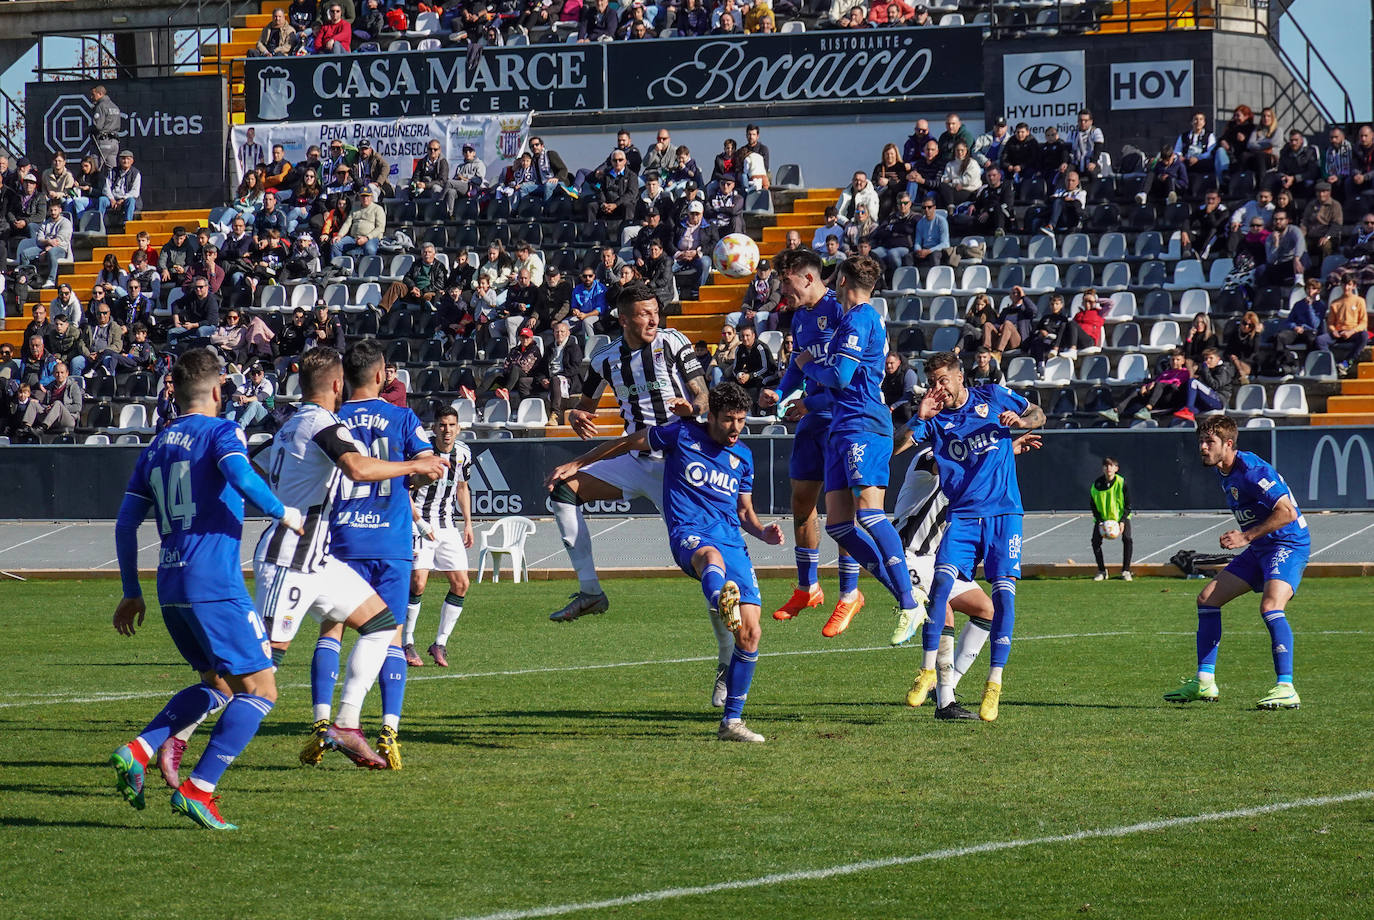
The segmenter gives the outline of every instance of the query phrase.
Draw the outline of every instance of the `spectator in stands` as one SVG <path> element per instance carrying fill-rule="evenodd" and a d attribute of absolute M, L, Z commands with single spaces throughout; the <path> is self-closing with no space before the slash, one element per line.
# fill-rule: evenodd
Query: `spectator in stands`
<path fill-rule="evenodd" d="M 272 11 L 270 23 L 262 28 L 257 44 L 247 52 L 249 57 L 291 56 L 296 53 L 299 43 L 295 28 L 289 23 L 286 10 L 279 7 Z"/>
<path fill-rule="evenodd" d="M 825 252 L 825 242 L 827 238 L 834 237 L 843 242 L 844 229 L 839 223 L 838 208 L 834 205 L 829 205 L 824 212 L 824 223 L 814 231 L 811 248 L 819 253 Z"/>
<path fill-rule="evenodd" d="M 55 324 L 57 314 L 65 314 L 71 322 L 73 334 L 82 322 L 84 310 L 81 300 L 75 294 L 70 284 L 64 282 L 59 284 L 56 298 L 51 303 L 49 312 L 54 318 Z M 48 342 L 50 349 L 52 346 L 52 340 L 49 336 Z"/>
<path fill-rule="evenodd" d="M 1174 413 L 1176 417 L 1192 421 L 1197 411 L 1223 411 L 1231 402 L 1236 388 L 1237 376 L 1235 368 L 1222 360 L 1221 351 L 1215 347 L 1209 347 L 1204 351 L 1201 364 L 1195 369 L 1188 381 L 1184 406 Z"/>
<path fill-rule="evenodd" d="M 66 313 L 59 310 L 54 314 L 54 327 L 45 344 L 48 350 L 59 360 L 68 364 L 79 354 L 80 342 L 80 331 L 78 323 Z"/>
<path fill-rule="evenodd" d="M 287 218 L 286 213 L 279 205 L 279 198 L 275 195 L 268 194 L 262 201 L 262 207 L 253 218 L 254 230 L 255 235 L 260 237 L 266 234 L 268 230 L 275 227 L 283 236 L 287 236 Z"/>
<path fill-rule="evenodd" d="M 289 189 L 293 182 L 293 166 L 285 157 L 283 145 L 273 144 L 271 153 L 273 159 L 264 166 L 265 192 L 275 192 Z"/>
<path fill-rule="evenodd" d="M 1035 360 L 1038 374 L 1043 374 L 1045 364 L 1048 358 L 1060 354 L 1061 348 L 1066 352 L 1073 347 L 1074 325 L 1065 310 L 1064 298 L 1058 293 L 1051 295 L 1049 311 L 1035 323 L 1031 336 L 1024 344 L 1024 350 Z"/>
<path fill-rule="evenodd" d="M 499 318 L 504 321 L 505 344 L 508 349 L 516 346 L 518 334 L 522 328 L 536 329 L 539 315 L 542 309 L 540 288 L 533 282 L 530 269 L 526 267 L 516 269 L 514 280 L 507 288 L 505 298 L 498 312 Z"/>
<path fill-rule="evenodd" d="M 359 205 L 342 225 L 331 249 L 331 254 L 336 257 L 342 255 L 369 256 L 378 254 L 381 238 L 385 235 L 386 217 L 384 209 L 374 201 L 375 191 L 370 185 L 358 191 Z"/>
<path fill-rule="evenodd" d="M 393 361 L 386 361 L 384 368 L 384 381 L 379 393 L 379 398 L 393 405 L 403 408 L 407 407 L 407 392 L 405 382 L 400 379 L 398 365 Z"/>
<path fill-rule="evenodd" d="M 611 152 L 609 167 L 602 177 L 599 187 L 581 197 L 585 220 L 590 221 L 599 219 L 607 222 L 608 226 L 612 223 L 618 224 L 632 217 L 638 193 L 638 175 L 629 169 L 627 153 L 618 148 Z M 597 0 L 604 6 L 606 0 Z"/>
<path fill-rule="evenodd" d="M 474 283 L 474 288 L 483 276 L 487 278 L 491 290 L 500 299 L 514 277 L 514 262 L 499 240 L 493 239 L 487 249 L 486 258 L 479 267 Z"/>
<path fill-rule="evenodd" d="M 897 147 L 892 142 L 884 145 L 879 162 L 874 167 L 872 173 L 872 184 L 879 197 L 881 213 L 885 214 L 893 209 L 896 193 L 906 188 L 906 176 L 912 167 L 900 159 Z"/>
<path fill-rule="evenodd" d="M 426 156 L 415 162 L 407 191 L 407 197 L 412 201 L 444 201 L 447 210 L 451 215 L 456 194 L 450 187 L 448 177 L 452 174 L 447 159 L 442 156 L 442 148 L 438 140 L 431 138 L 426 144 Z"/>
<path fill-rule="evenodd" d="M 421 247 L 420 258 L 414 261 L 401 280 L 388 285 L 379 302 L 379 308 L 385 313 L 389 313 L 398 300 L 410 307 L 418 307 L 429 304 L 443 294 L 447 287 L 448 271 L 444 263 L 438 260 L 436 246 L 431 242 L 426 242 Z"/>
<path fill-rule="evenodd" d="M 997 312 L 988 294 L 982 293 L 974 295 L 968 303 L 963 319 L 963 324 L 958 351 L 965 354 L 975 352 L 983 340 L 985 326 L 996 324 Z"/>
<path fill-rule="evenodd" d="M 1002 150 L 1009 138 L 1008 126 L 1005 118 L 998 116 L 993 122 L 990 130 L 981 135 L 976 139 L 971 148 L 972 156 L 985 172 L 990 164 L 1000 164 Z"/>
<path fill-rule="evenodd" d="M 1134 417 L 1148 421 L 1156 408 L 1166 411 L 1182 407 L 1187 395 L 1191 376 L 1186 366 L 1182 352 L 1177 349 L 1170 354 L 1170 366 L 1146 381 L 1118 402 L 1114 408 L 1103 411 L 1099 414 L 1115 423 L 1134 406 Z"/>
<path fill-rule="evenodd" d="M 126 296 L 115 312 L 116 320 L 124 328 L 124 335 L 127 339 L 134 324 L 141 323 L 146 326 L 150 334 L 159 327 L 160 323 L 153 313 L 156 300 L 145 293 L 143 281 L 137 275 L 128 279 Z"/>
<path fill-rule="evenodd" d="M 1289 223 L 1287 212 L 1277 210 L 1273 217 L 1273 231 L 1265 241 L 1265 253 L 1264 268 L 1257 278 L 1260 283 L 1277 286 L 1291 285 L 1296 275 L 1303 271 L 1303 257 L 1306 253 L 1306 242 L 1302 229 Z"/>
<path fill-rule="evenodd" d="M 208 243 L 195 256 L 187 273 L 183 288 L 188 294 L 195 279 L 202 278 L 206 279 L 209 284 L 211 292 L 218 295 L 225 280 L 225 272 L 218 264 L 218 248 Z"/>
<path fill-rule="evenodd" d="M 202 277 L 195 280 L 189 293 L 178 300 L 172 308 L 172 325 L 168 332 L 168 345 L 177 347 L 184 337 L 207 338 L 215 331 L 215 325 L 219 317 L 219 302 L 217 296 L 210 291 L 208 279 Z"/>
<path fill-rule="evenodd" d="M 994 359 L 1000 363 L 1003 353 L 1008 350 L 1019 348 L 1022 342 L 1030 338 L 1036 318 L 1036 308 L 1019 286 L 1014 286 L 1005 305 L 992 323 L 986 323 L 983 328 L 983 345 L 992 350 Z"/>
<path fill-rule="evenodd" d="M 1146 190 L 1137 195 L 1137 203 L 1144 204 L 1148 201 L 1172 204 L 1176 202 L 1182 193 L 1186 193 L 1189 185 L 1189 177 L 1184 160 L 1172 147 L 1164 146 L 1150 168 L 1150 176 Z"/>
<path fill-rule="evenodd" d="M 691 155 L 690 150 L 686 145 L 681 145 L 676 148 L 675 154 L 676 162 L 674 166 L 669 172 L 667 178 L 666 189 L 675 196 L 680 195 L 685 192 L 689 185 L 694 188 L 699 188 L 704 184 L 700 169 Z"/>
<path fill-rule="evenodd" d="M 1204 352 L 1209 348 L 1218 347 L 1219 341 L 1213 329 L 1210 316 L 1206 313 L 1197 313 L 1193 319 L 1181 348 L 1185 356 L 1185 361 L 1190 370 L 1195 370 L 1201 363 Z"/>
<path fill-rule="evenodd" d="M 649 242 L 649 253 L 642 266 L 638 266 L 637 271 L 655 294 L 664 310 L 678 301 L 675 279 L 673 273 L 673 263 L 666 253 L 666 246 L 663 238 L 655 237 Z"/>
<path fill-rule="evenodd" d="M 642 282 L 643 278 L 636 266 L 622 262 L 620 262 L 618 274 L 614 281 L 606 285 L 606 298 L 609 310 L 613 310 L 622 289 L 637 282 Z"/>
<path fill-rule="evenodd" d="M 380 197 L 384 199 L 395 197 L 395 192 L 389 180 L 390 167 L 382 157 L 378 155 L 369 140 L 364 139 L 359 142 L 357 150 L 357 161 L 354 165 L 358 181 L 364 184 L 371 184 L 377 187 Z"/>
<path fill-rule="evenodd" d="M 1070 133 L 1069 142 L 1071 153 L 1070 166 L 1079 172 L 1081 179 L 1090 190 L 1103 173 L 1101 159 L 1106 150 L 1105 138 L 1101 129 L 1095 126 L 1092 112 L 1085 109 L 1078 112 L 1077 127 Z M 1061 183 L 1066 178 L 1068 170 L 1060 170 Z"/>
<path fill-rule="evenodd" d="M 600 247 L 600 259 L 595 268 L 597 278 L 608 290 L 607 301 L 614 307 L 614 300 L 609 293 L 610 287 L 620 281 L 622 271 L 626 263 L 619 257 L 617 247 L 608 244 Z"/>
<path fill-rule="evenodd" d="M 1374 185 L 1374 127 L 1363 125 L 1357 131 L 1357 141 L 1352 150 L 1352 167 L 1346 201 L 1353 202 L 1358 196 L 1368 193 Z"/>
<path fill-rule="evenodd" d="M 1263 107 L 1259 121 L 1247 142 L 1244 160 L 1244 166 L 1256 176 L 1257 180 L 1276 167 L 1280 150 L 1283 146 L 1284 133 L 1278 122 L 1275 110 L 1271 107 Z"/>
<path fill-rule="evenodd" d="M 745 288 L 739 308 L 727 315 L 727 323 L 738 328 L 747 325 L 760 332 L 777 327 L 776 313 L 781 299 L 780 279 L 774 272 L 771 261 L 765 258 L 760 260 L 751 282 Z"/>
<path fill-rule="evenodd" d="M 1275 337 L 1276 348 L 1281 351 L 1291 349 L 1297 344 L 1309 349 L 1315 348 L 1318 336 L 1325 328 L 1325 320 L 1328 308 L 1322 297 L 1322 281 L 1314 277 L 1307 279 L 1304 285 L 1304 298 L 1293 304 L 1282 322 L 1282 327 Z"/>
<path fill-rule="evenodd" d="M 23 335 L 23 342 L 27 343 L 33 336 L 37 336 L 46 342 L 53 329 L 53 324 L 50 318 L 48 307 L 40 302 L 35 302 L 32 311 L 32 318 L 25 328 Z"/>
<path fill-rule="evenodd" d="M 834 286 L 839 266 L 847 256 L 841 249 L 837 238 L 827 238 L 825 250 L 821 254 L 822 267 L 821 272 L 821 280 L 829 288 Z M 855 248 L 857 252 L 857 243 Z"/>
<path fill-rule="evenodd" d="M 271 380 L 266 377 L 264 369 L 261 365 L 254 365 L 249 369 L 248 379 L 243 386 L 235 390 L 224 408 L 224 417 L 247 429 L 267 419 L 274 400 L 275 388 Z"/>
<path fill-rule="evenodd" d="M 210 337 L 210 344 L 219 350 L 224 359 L 238 368 L 257 358 L 270 360 L 272 356 L 272 341 L 277 335 L 258 317 L 246 317 L 238 308 L 230 308 L 225 311 L 224 320 Z"/>
<path fill-rule="evenodd" d="M 1007 226 L 1014 221 L 1013 206 L 1013 192 L 1011 184 L 1005 181 L 1000 167 L 993 162 L 984 173 L 985 182 L 973 198 L 971 214 L 963 219 L 964 225 L 970 224 L 976 233 L 990 233 L 995 236 L 1005 236 Z"/>
<path fill-rule="evenodd" d="M 801 248 L 802 244 L 801 236 L 799 231 L 794 229 L 788 231 L 785 238 L 784 250 L 793 250 Z M 859 209 L 861 212 L 867 209 L 861 205 Z"/>
<path fill-rule="evenodd" d="M 477 197 L 485 187 L 486 168 L 485 163 L 477 157 L 473 144 L 464 144 L 462 151 L 463 158 L 455 168 L 448 186 L 455 204 L 458 196 Z M 538 166 L 539 157 L 531 153 L 531 164 L 534 168 L 534 179 L 538 190 L 544 200 L 548 200 L 558 188 L 557 179 L 548 180 Z"/>
<path fill-rule="evenodd" d="M 1302 217 L 1301 228 L 1305 236 L 1307 251 L 1312 255 L 1314 269 L 1320 268 L 1321 259 L 1338 251 L 1344 217 L 1341 204 L 1333 199 L 1331 185 L 1326 182 L 1318 182 L 1315 187 L 1316 197 L 1308 203 Z"/>
<path fill-rule="evenodd" d="M 732 138 L 727 138 L 723 141 L 722 152 L 716 155 L 713 161 L 712 173 L 705 190 L 707 194 L 711 194 L 718 187 L 721 180 L 727 175 L 733 177 L 737 187 L 743 185 L 744 179 L 743 156 L 738 150 L 736 141 Z"/>
<path fill-rule="evenodd" d="M 1359 358 L 1370 339 L 1368 328 L 1368 311 L 1366 301 L 1358 294 L 1358 281 L 1352 273 L 1342 276 L 1342 294 L 1331 301 L 1325 317 L 1325 329 L 1316 341 L 1316 347 L 1332 353 L 1339 363 L 1340 374 L 1345 374 L 1349 372 L 1353 363 Z"/>
<path fill-rule="evenodd" d="M 675 146 L 671 143 L 670 131 L 666 128 L 658 128 L 656 142 L 644 152 L 642 163 L 642 170 L 647 183 L 649 175 L 656 174 L 661 177 L 667 175 L 677 162 Z"/>
<path fill-rule="evenodd" d="M 732 233 L 744 233 L 744 204 L 743 197 L 736 189 L 735 176 L 727 174 L 722 176 L 718 184 L 716 193 L 705 204 L 705 221 L 714 228 L 719 237 Z"/>
<path fill-rule="evenodd" d="M 64 203 L 64 209 L 72 221 L 75 227 L 78 223 L 80 215 L 95 206 L 103 181 L 99 168 L 99 158 L 89 155 L 82 158 L 77 169 L 73 174 L 74 186 Z"/>
<path fill-rule="evenodd" d="M 1003 376 L 1000 366 L 994 359 L 991 350 L 984 346 L 979 346 L 975 352 L 973 365 L 967 371 L 968 384 L 977 386 L 1003 383 Z"/>
<path fill-rule="evenodd" d="M 711 227 L 703 222 L 704 208 L 700 202 L 694 200 L 688 207 L 686 223 L 680 228 L 674 241 L 674 272 L 695 272 L 699 285 L 705 283 L 710 273 L 710 254 L 713 250 L 717 238 Z"/>
<path fill-rule="evenodd" d="M 302 230 L 296 234 L 278 269 L 278 279 L 284 283 L 305 279 L 320 272 L 322 267 L 320 253 L 312 235 L 307 231 Z"/>
<path fill-rule="evenodd" d="M 282 209 L 285 213 L 285 230 L 287 234 L 294 234 L 302 222 L 307 222 L 314 216 L 327 208 L 328 202 L 325 192 L 318 179 L 318 170 L 313 167 L 307 167 L 302 171 L 300 184 L 290 195 Z"/>
<path fill-rule="evenodd" d="M 157 267 L 149 262 L 146 251 L 140 249 L 134 253 L 128 269 L 130 282 L 137 280 L 141 282 L 141 287 L 154 301 L 160 298 L 161 278 Z"/>
<path fill-rule="evenodd" d="M 953 159 L 956 155 L 956 144 L 962 141 L 968 150 L 972 150 L 975 139 L 967 127 L 963 125 L 960 116 L 954 113 L 949 113 L 945 120 L 946 130 L 937 138 L 940 157 L 946 161 Z"/>
<path fill-rule="evenodd" d="M 103 366 L 106 374 L 112 377 L 121 371 L 147 371 L 155 369 L 157 362 L 157 353 L 149 341 L 149 326 L 143 322 L 134 322 L 127 328 L 128 337 L 123 343 L 123 353 L 105 356 Z"/>
<path fill-rule="evenodd" d="M 547 330 L 560 321 L 564 321 L 570 316 L 571 306 L 572 283 L 568 280 L 560 267 L 553 265 L 546 269 L 544 283 L 541 287 L 541 302 L 544 312 L 540 319 L 539 328 Z"/>
<path fill-rule="evenodd" d="M 18 423 L 24 428 L 28 428 L 39 434 L 54 432 L 67 435 L 74 429 L 80 416 L 84 393 L 78 379 L 70 376 L 67 363 L 59 361 L 54 366 L 54 378 L 51 384 L 43 390 L 40 398 L 29 400 Z"/>
<path fill-rule="evenodd" d="M 533 396 L 537 383 L 535 369 L 540 360 L 540 351 L 534 342 L 534 332 L 530 329 L 524 328 L 520 330 L 516 346 L 509 349 L 501 365 L 489 373 L 483 383 L 482 390 L 489 389 L 499 399 L 510 401 L 513 408 L 525 399 Z M 512 400 L 512 390 L 516 396 Z"/>
<path fill-rule="evenodd" d="M 585 374 L 583 367 L 584 358 L 580 343 L 572 337 L 569 323 L 561 321 L 553 325 L 551 340 L 545 345 L 543 357 L 536 366 L 535 373 L 537 390 L 548 404 L 550 414 L 558 423 L 563 424 L 565 409 L 575 405 L 580 398 Z"/>
<path fill-rule="evenodd" d="M 982 186 L 982 169 L 970 153 L 970 146 L 961 140 L 955 143 L 953 156 L 949 158 L 940 177 L 939 196 L 948 207 L 955 207 L 971 200 Z"/>
<path fill-rule="evenodd" d="M 330 54 L 349 53 L 351 49 L 352 37 L 352 23 L 344 17 L 343 9 L 340 3 L 334 2 L 327 7 L 324 20 L 313 33 L 312 47 L 313 53 L 326 53 Z"/>
<path fill-rule="evenodd" d="M 1252 109 L 1245 105 L 1239 105 L 1234 109 L 1232 118 L 1227 124 L 1218 142 L 1217 161 L 1218 176 L 1227 173 L 1233 168 L 1240 166 L 1244 155 L 1248 148 L 1249 140 L 1255 129 Z"/>
<path fill-rule="evenodd" d="M 924 3 L 919 3 L 915 5 L 913 16 L 910 24 L 914 26 L 932 26 L 936 24 L 930 14 L 928 7 Z"/>
<path fill-rule="evenodd" d="M 856 206 L 862 204 L 868 209 L 868 213 L 876 218 L 879 213 L 880 203 L 876 192 L 871 185 L 867 173 L 857 170 L 853 175 L 851 183 L 841 193 L 836 205 L 840 221 L 844 223 L 854 219 Z"/>
<path fill-rule="evenodd" d="M 904 143 L 901 160 L 912 163 L 921 157 L 924 150 L 926 142 L 932 139 L 929 133 L 929 123 L 925 118 L 916 119 L 912 133 Z"/>
<path fill-rule="evenodd" d="M 907 174 L 907 193 L 914 199 L 937 193 L 944 172 L 946 162 L 940 155 L 938 142 L 933 139 L 928 139 Z M 877 210 L 873 209 L 872 214 L 877 215 Z"/>
<path fill-rule="evenodd" d="M 45 388 L 51 386 L 56 377 L 57 357 L 48 350 L 44 336 L 34 333 L 26 337 L 19 367 L 16 377 L 20 382 L 28 384 L 36 395 L 41 396 Z"/>
<path fill-rule="evenodd" d="M 592 0 L 583 6 L 578 31 L 578 43 L 586 43 L 594 41 L 609 42 L 614 40 L 619 22 L 617 12 L 610 8 L 607 0 Z"/>
<path fill-rule="evenodd" d="M 1281 211 L 1286 213 L 1290 224 L 1297 224 L 1301 222 L 1302 213 L 1297 206 L 1294 197 L 1289 189 L 1280 188 L 1275 196 L 1274 205 L 1275 214 Z"/>
<path fill-rule="evenodd" d="M 751 414 L 760 412 L 758 398 L 763 388 L 775 385 L 779 377 L 776 362 L 771 350 L 766 344 L 758 340 L 757 332 L 753 325 L 746 323 L 739 327 L 739 346 L 735 359 L 733 380 L 748 392 L 752 401 Z"/>
<path fill-rule="evenodd" d="M 18 263 L 36 262 L 41 258 L 46 258 L 48 267 L 44 288 L 55 288 L 60 262 L 71 254 L 72 222 L 64 213 L 61 200 L 49 199 L 46 219 L 34 226 L 32 238 L 21 242 L 15 252 Z"/>
<path fill-rule="evenodd" d="M 127 293 L 128 273 L 120 267 L 118 256 L 113 253 L 107 253 L 102 263 L 102 267 L 97 275 L 95 283 L 103 289 L 107 296 L 123 298 Z"/>
<path fill-rule="evenodd" d="M 1364 215 L 1352 236 L 1341 250 L 1348 259 L 1362 259 L 1367 262 L 1374 257 L 1374 211 Z"/>
<path fill-rule="evenodd" d="M 1073 318 L 1082 335 L 1074 335 L 1077 342 L 1088 342 L 1076 345 L 1076 354 L 1089 354 L 1099 352 L 1103 343 L 1103 330 L 1105 323 L 1103 305 L 1095 289 L 1090 287 L 1082 292 L 1080 306 Z"/>
<path fill-rule="evenodd" d="M 94 304 L 92 311 L 94 320 L 81 331 L 78 347 L 79 353 L 72 358 L 71 372 L 78 376 L 88 373 L 93 374 L 97 367 L 103 366 L 106 359 L 118 356 L 123 347 L 122 330 L 113 320 L 111 305 L 107 302 Z"/>
<path fill-rule="evenodd" d="M 1216 156 L 1217 144 L 1215 134 L 1207 129 L 1207 115 L 1201 111 L 1193 113 L 1189 130 L 1179 135 L 1174 142 L 1172 150 L 1180 158 L 1187 173 L 1191 175 L 1200 175 L 1216 174 Z"/>
<path fill-rule="evenodd" d="M 47 217 L 47 196 L 38 189 L 39 178 L 31 171 L 22 177 L 20 198 L 14 215 L 10 220 L 10 235 L 12 241 L 31 238 L 32 230 Z"/>
<path fill-rule="evenodd" d="M 1040 155 L 1039 168 L 1041 176 L 1049 187 L 1053 187 L 1057 184 L 1062 184 L 1061 176 L 1065 174 L 1074 161 L 1074 148 L 1069 141 L 1060 138 L 1056 127 L 1049 125 L 1045 130 L 1045 140 L 1039 147 Z"/>
<path fill-rule="evenodd" d="M 746 142 L 738 151 L 740 155 L 745 157 L 756 154 L 762 159 L 765 172 L 771 169 L 770 152 L 768 147 L 760 141 L 760 129 L 758 124 L 747 124 L 745 134 Z"/>
<path fill-rule="evenodd" d="M 922 269 L 944 264 L 945 252 L 950 246 L 949 226 L 945 212 L 937 210 L 935 199 L 927 197 L 921 204 L 922 215 L 916 225 L 913 250 L 910 263 Z"/>
<path fill-rule="evenodd" d="M 672 231 L 663 221 L 660 212 L 657 208 L 650 207 L 644 212 L 641 226 L 631 244 L 634 252 L 636 265 L 643 270 L 649 258 L 649 244 L 654 240 L 658 240 L 666 253 L 672 246 Z"/>
<path fill-rule="evenodd" d="M 1218 189 L 1210 188 L 1205 195 L 1203 204 L 1194 211 L 1181 231 L 1180 240 L 1183 252 L 1200 259 L 1207 259 L 1225 250 L 1230 213 L 1221 200 Z"/>
<path fill-rule="evenodd" d="M 894 427 L 906 424 L 915 413 L 917 398 L 918 379 L 916 374 L 903 357 L 895 351 L 890 351 L 885 359 L 885 372 L 880 385 L 885 405 L 890 409 Z"/>
<path fill-rule="evenodd" d="M 878 224 L 870 236 L 873 256 L 886 267 L 886 282 L 890 284 L 896 269 L 908 263 L 914 244 L 919 216 L 912 210 L 912 199 L 903 190 L 897 198 L 895 211 L 884 221 Z"/>
<path fill-rule="evenodd" d="M 289 24 L 296 32 L 301 45 L 307 45 L 320 16 L 317 0 L 291 0 L 287 9 L 287 16 Z"/>
<path fill-rule="evenodd" d="M 580 275 L 580 284 L 572 289 L 571 298 L 570 325 L 573 331 L 585 337 L 593 333 L 596 326 L 607 312 L 606 287 L 597 278 L 595 270 L 591 268 L 583 268 Z"/>
<path fill-rule="evenodd" d="M 515 242 L 514 246 L 515 256 L 512 269 L 517 273 L 522 270 L 528 270 L 534 286 L 542 285 L 545 271 L 545 261 L 543 256 L 533 248 L 528 241 L 521 239 Z"/>
<path fill-rule="evenodd" d="M 1040 144 L 1030 132 L 1029 126 L 1024 122 L 1020 122 L 1015 127 L 1012 137 L 1003 144 L 1001 152 L 1000 163 L 1008 180 L 1019 195 L 1024 187 L 1023 183 L 1042 169 Z"/>
<path fill-rule="evenodd" d="M 100 195 L 97 201 L 97 207 L 102 217 L 111 209 L 121 214 L 125 223 L 132 220 L 141 195 L 141 173 L 134 165 L 134 158 L 132 152 L 126 149 L 119 152 L 117 167 L 105 174 L 103 181 L 99 182 Z"/>
<path fill-rule="evenodd" d="M 1329 133 L 1329 144 L 1322 162 L 1325 181 L 1331 185 L 1333 193 L 1339 200 L 1343 200 L 1352 182 L 1354 163 L 1353 149 L 1342 128 L 1333 125 Z"/>
<path fill-rule="evenodd" d="M 74 193 L 76 185 L 75 177 L 67 167 L 66 157 L 61 153 L 56 153 L 53 158 L 51 167 L 43 171 L 41 175 L 41 187 L 43 192 L 49 199 L 56 198 L 64 201 Z"/>
<path fill-rule="evenodd" d="M 341 352 L 345 350 L 346 340 L 345 331 L 342 323 L 337 316 L 331 315 L 329 306 L 321 299 L 315 303 L 311 329 L 306 337 L 305 350 L 315 347 L 326 346 L 331 347 Z"/>
<path fill-rule="evenodd" d="M 1256 194 L 1255 198 L 1233 211 L 1230 218 L 1231 248 L 1234 253 L 1239 243 L 1239 235 L 1244 232 L 1243 228 L 1250 228 L 1257 219 L 1261 228 L 1267 230 L 1271 225 L 1275 207 L 1273 201 L 1274 195 L 1270 190 L 1261 188 Z"/>
<path fill-rule="evenodd" d="M 708 34 L 713 35 L 731 35 L 740 33 L 741 29 L 736 17 L 738 13 L 728 10 L 720 13 L 715 25 Z M 728 5 L 733 0 L 724 0 Z"/>
<path fill-rule="evenodd" d="M 1262 324 L 1254 311 L 1246 311 L 1240 319 L 1232 324 L 1226 332 L 1224 345 L 1225 357 L 1235 368 L 1242 383 L 1248 382 L 1248 378 L 1260 359 Z"/>
<path fill-rule="evenodd" d="M 708 33 L 712 27 L 710 11 L 706 8 L 701 0 L 684 0 L 684 4 L 678 12 L 674 21 L 677 36 L 684 37 L 700 36 Z"/>

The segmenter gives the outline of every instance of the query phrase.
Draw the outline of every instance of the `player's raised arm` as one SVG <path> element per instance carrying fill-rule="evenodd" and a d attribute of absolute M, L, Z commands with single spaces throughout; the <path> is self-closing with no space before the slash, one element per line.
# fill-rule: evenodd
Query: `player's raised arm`
<path fill-rule="evenodd" d="M 597 461 L 637 451 L 650 451 L 649 434 L 658 428 L 644 428 L 632 434 L 625 435 L 615 440 L 607 442 L 568 462 L 555 467 L 546 478 L 545 487 L 551 491 L 560 482 L 570 479 L 585 467 Z"/>
<path fill-rule="evenodd" d="M 379 482 L 403 476 L 414 476 L 418 478 L 435 478 L 443 474 L 448 465 L 445 459 L 430 452 L 409 461 L 386 461 L 363 454 L 342 424 L 323 429 L 314 437 L 314 441 L 349 479 L 355 482 Z"/>
<path fill-rule="evenodd" d="M 1290 495 L 1284 494 L 1277 499 L 1270 514 L 1254 526 L 1245 530 L 1232 530 L 1221 535 L 1220 544 L 1223 549 L 1241 549 L 1254 541 L 1279 530 L 1298 519 L 1299 513 Z"/>

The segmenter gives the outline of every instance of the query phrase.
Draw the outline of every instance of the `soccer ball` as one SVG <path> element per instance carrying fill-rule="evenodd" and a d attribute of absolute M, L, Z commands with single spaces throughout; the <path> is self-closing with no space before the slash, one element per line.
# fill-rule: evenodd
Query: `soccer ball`
<path fill-rule="evenodd" d="M 747 234 L 733 233 L 720 238 L 713 251 L 713 263 L 716 270 L 729 277 L 740 278 L 751 276 L 756 270 L 761 257 L 756 243 Z"/>
<path fill-rule="evenodd" d="M 1118 539 L 1121 535 L 1121 526 L 1119 522 L 1112 520 L 1107 520 L 1100 523 L 1100 529 L 1102 536 L 1109 540 L 1113 540 Z"/>

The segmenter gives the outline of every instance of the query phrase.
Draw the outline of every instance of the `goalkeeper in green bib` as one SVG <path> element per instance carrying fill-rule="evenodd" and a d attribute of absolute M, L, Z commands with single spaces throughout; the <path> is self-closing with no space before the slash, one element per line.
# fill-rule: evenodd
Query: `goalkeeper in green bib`
<path fill-rule="evenodd" d="M 1120 539 L 1122 544 L 1122 565 L 1121 578 L 1128 582 L 1132 580 L 1131 565 L 1133 546 L 1130 517 L 1132 513 L 1129 492 L 1125 479 L 1119 475 L 1119 465 L 1113 457 L 1104 457 L 1102 464 L 1102 475 L 1093 482 L 1090 489 L 1091 508 L 1094 520 L 1091 543 L 1096 565 L 1095 582 L 1108 579 L 1103 553 L 1103 539 Z"/>

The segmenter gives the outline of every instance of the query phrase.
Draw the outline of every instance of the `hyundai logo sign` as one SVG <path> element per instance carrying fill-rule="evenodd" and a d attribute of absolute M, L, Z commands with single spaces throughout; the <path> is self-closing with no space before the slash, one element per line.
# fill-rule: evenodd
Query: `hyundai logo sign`
<path fill-rule="evenodd" d="M 1072 74 L 1066 66 L 1052 62 L 1038 62 L 1026 67 L 1020 71 L 1017 80 L 1019 86 L 1028 92 L 1043 95 L 1054 94 L 1066 89 L 1072 80 Z"/>

